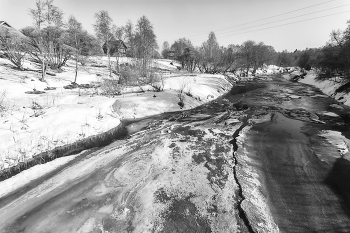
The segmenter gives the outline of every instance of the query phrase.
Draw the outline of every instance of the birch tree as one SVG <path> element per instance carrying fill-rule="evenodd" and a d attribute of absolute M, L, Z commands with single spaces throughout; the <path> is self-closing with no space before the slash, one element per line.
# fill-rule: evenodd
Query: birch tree
<path fill-rule="evenodd" d="M 36 28 L 35 33 L 33 33 L 29 43 L 30 54 L 35 60 L 40 61 L 41 65 L 42 74 L 41 81 L 44 81 L 47 68 L 49 64 L 55 68 L 59 68 L 70 58 L 70 53 L 69 48 L 65 47 L 61 40 L 63 21 L 63 13 L 61 9 L 53 4 L 53 0 L 48 0 L 44 1 L 38 0 L 36 2 L 35 8 L 29 10 L 29 12 L 32 17 L 34 21 L 34 25 Z"/>
<path fill-rule="evenodd" d="M 43 26 L 54 26 L 61 27 L 63 24 L 63 13 L 61 9 L 53 4 L 53 0 L 48 0 L 44 1 L 40 0 L 37 0 L 36 3 L 35 8 L 31 9 L 29 9 L 29 12 L 32 17 L 34 21 L 34 25 L 40 30 Z"/>
<path fill-rule="evenodd" d="M 74 82 L 75 84 L 77 80 L 78 70 L 78 60 L 79 60 L 82 48 L 82 33 L 83 35 L 82 27 L 81 23 L 77 21 L 75 17 L 74 16 L 70 16 L 68 21 L 67 24 L 68 28 L 67 33 L 69 44 L 75 48 L 75 77 Z"/>
<path fill-rule="evenodd" d="M 93 26 L 97 37 L 101 42 L 106 44 L 107 48 L 107 49 L 108 62 L 109 72 L 110 77 L 112 72 L 111 69 L 110 50 L 109 42 L 113 39 L 112 26 L 112 22 L 113 23 L 112 19 L 107 11 L 103 10 L 95 14 L 96 23 Z"/>
<path fill-rule="evenodd" d="M 136 27 L 136 33 L 135 38 L 137 50 L 137 56 L 142 59 L 142 70 L 145 76 L 152 56 L 155 49 L 158 49 L 158 45 L 156 40 L 156 36 L 153 30 L 153 27 L 149 20 L 148 20 L 146 16 L 142 16 L 138 21 Z"/>

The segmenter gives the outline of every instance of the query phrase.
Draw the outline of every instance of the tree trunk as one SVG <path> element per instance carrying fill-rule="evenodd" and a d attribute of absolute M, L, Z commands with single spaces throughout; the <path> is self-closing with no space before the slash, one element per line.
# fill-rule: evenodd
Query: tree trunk
<path fill-rule="evenodd" d="M 75 77 L 74 82 L 75 84 L 77 80 L 78 68 L 78 56 L 76 56 L 75 72 Z"/>
<path fill-rule="evenodd" d="M 110 50 L 107 46 L 108 63 L 109 71 L 109 76 L 111 77 L 112 76 L 111 67 L 110 54 Z"/>
<path fill-rule="evenodd" d="M 257 67 L 258 66 L 254 66 L 253 69 L 252 75 L 254 75 L 256 73 Z"/>
<path fill-rule="evenodd" d="M 76 52 L 76 57 L 75 72 L 75 77 L 74 82 L 75 84 L 77 80 L 78 68 L 78 52 L 79 54 L 78 49 L 78 44 L 77 35 L 75 32 L 75 36 Z"/>
<path fill-rule="evenodd" d="M 42 63 L 42 76 L 40 81 L 44 82 L 45 80 L 46 70 L 46 66 L 47 66 L 43 58 Z"/>
<path fill-rule="evenodd" d="M 117 53 L 116 60 L 116 67 L 118 74 L 119 72 L 119 57 Z"/>

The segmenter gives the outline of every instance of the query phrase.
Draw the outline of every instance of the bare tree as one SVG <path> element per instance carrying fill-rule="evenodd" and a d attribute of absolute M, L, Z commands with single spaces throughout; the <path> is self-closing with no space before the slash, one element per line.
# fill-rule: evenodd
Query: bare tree
<path fill-rule="evenodd" d="M 30 14 L 32 17 L 34 21 L 34 25 L 38 28 L 40 29 L 42 24 L 43 23 L 45 22 L 44 11 L 44 6 L 45 8 L 44 2 L 40 1 L 42 0 L 37 0 L 36 3 L 36 8 L 32 9 L 29 10 Z"/>
<path fill-rule="evenodd" d="M 150 61 L 152 57 L 154 49 L 158 49 L 158 45 L 156 39 L 156 35 L 154 34 L 153 27 L 149 20 L 148 20 L 146 16 L 142 16 L 138 21 L 136 27 L 136 33 L 135 38 L 137 50 L 137 56 L 142 59 L 142 70 L 144 75 L 147 75 L 147 70 L 150 64 Z"/>
<path fill-rule="evenodd" d="M 55 69 L 61 69 L 71 57 L 74 51 L 73 48 L 65 44 L 65 32 L 63 29 L 56 27 L 47 27 L 41 30 L 35 29 L 29 34 L 28 52 L 34 61 L 41 65 L 42 73 L 41 81 L 45 80 L 46 71 L 48 67 Z"/>
<path fill-rule="evenodd" d="M 205 55 L 207 58 L 209 62 L 213 62 L 213 61 L 217 60 L 219 52 L 218 53 L 219 48 L 219 44 L 218 43 L 214 32 L 210 32 L 209 35 L 208 40 L 203 45 L 203 46 L 205 50 Z"/>
<path fill-rule="evenodd" d="M 53 1 L 55 0 L 47 0 L 45 1 L 46 13 L 46 17 L 45 19 L 49 27 L 50 26 L 54 25 L 58 27 L 59 27 L 63 25 L 63 13 L 57 6 L 53 5 Z"/>
<path fill-rule="evenodd" d="M 82 26 L 80 22 L 78 22 L 74 16 L 70 16 L 68 21 L 67 24 L 68 27 L 67 34 L 66 34 L 68 38 L 67 38 L 71 43 L 67 42 L 70 44 L 75 48 L 75 77 L 74 82 L 75 84 L 77 80 L 78 70 L 78 61 L 80 57 L 83 44 L 82 37 L 83 32 L 82 30 Z"/>
<path fill-rule="evenodd" d="M 331 73 L 335 71 L 333 70 L 343 71 L 346 77 L 350 80 L 350 21 L 349 19 L 347 28 L 343 31 L 339 30 L 333 30 L 330 36 L 331 38 L 330 42 L 322 49 L 322 54 L 320 63 L 323 69 Z"/>
<path fill-rule="evenodd" d="M 93 26 L 97 37 L 99 40 L 106 44 L 107 48 L 108 63 L 109 71 L 109 75 L 112 76 L 111 73 L 112 73 L 111 69 L 110 52 L 109 42 L 113 39 L 112 28 L 112 20 L 107 11 L 103 10 L 95 14 L 96 22 Z"/>
<path fill-rule="evenodd" d="M 115 50 L 116 62 L 116 67 L 118 73 L 119 71 L 119 58 L 121 55 L 121 48 L 123 45 L 121 44 L 125 41 L 126 37 L 126 28 L 122 26 L 120 27 L 118 27 L 114 25 L 112 28 L 113 36 L 114 34 L 115 39 L 119 40 L 119 42 L 114 42 L 119 44 L 117 45 L 119 46 L 114 46 Z M 122 43 L 121 42 L 122 40 Z"/>
<path fill-rule="evenodd" d="M 241 65 L 242 69 L 246 68 L 246 75 L 248 75 L 249 69 L 253 66 L 254 62 L 254 51 L 256 43 L 255 41 L 249 40 L 244 42 L 243 42 L 242 46 L 241 44 L 240 55 Z"/>
<path fill-rule="evenodd" d="M 119 40 L 125 41 L 126 36 L 125 29 L 123 26 L 119 27 L 118 27 L 114 25 L 112 28 L 112 31 L 115 38 Z"/>
<path fill-rule="evenodd" d="M 207 41 L 203 42 L 199 52 L 200 54 L 199 69 L 207 73 L 215 73 L 219 72 L 218 68 L 221 64 L 222 54 L 223 54 L 223 50 L 219 45 L 216 39 L 215 33 L 214 32 L 210 32 L 209 36 Z"/>
<path fill-rule="evenodd" d="M 36 6 L 34 9 L 30 9 L 29 12 L 32 17 L 34 21 L 34 25 L 40 30 L 43 25 L 48 26 L 54 26 L 52 25 L 59 27 L 63 25 L 63 11 L 53 4 L 53 0 L 48 0 L 44 1 L 38 0 L 36 2 Z"/>
<path fill-rule="evenodd" d="M 162 50 L 161 54 L 162 52 L 162 57 L 166 59 L 167 57 L 168 59 L 168 53 L 170 49 L 169 44 L 166 40 L 165 42 L 164 40 Z"/>
<path fill-rule="evenodd" d="M 125 37 L 126 43 L 128 47 L 129 54 L 128 55 L 132 57 L 135 57 L 136 54 L 135 49 L 135 37 L 134 26 L 130 20 L 129 19 L 124 27 Z"/>
<path fill-rule="evenodd" d="M 36 29 L 28 31 L 30 37 L 28 45 L 29 53 L 35 61 L 41 64 L 42 71 L 42 75 L 41 80 L 44 81 L 47 68 L 48 64 L 51 68 L 58 69 L 65 64 L 71 55 L 71 49 L 64 44 L 62 40 L 63 31 L 61 27 L 62 27 L 63 23 L 63 11 L 53 4 L 53 0 L 37 0 L 35 8 L 29 10 L 30 14 L 33 18 Z"/>

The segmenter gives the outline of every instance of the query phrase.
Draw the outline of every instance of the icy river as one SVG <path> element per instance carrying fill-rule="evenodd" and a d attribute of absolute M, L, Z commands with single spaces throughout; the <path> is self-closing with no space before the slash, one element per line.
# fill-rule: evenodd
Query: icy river
<path fill-rule="evenodd" d="M 65 165 L 0 198 L 0 232 L 193 232 L 350 232 L 350 164 L 346 137 L 350 138 L 350 110 L 340 105 L 313 87 L 287 81 L 278 75 L 267 79 L 241 83 L 233 88 L 227 95 L 192 110 L 174 113 L 168 113 L 136 121 L 126 126 L 130 135 L 105 147 L 84 152 Z"/>

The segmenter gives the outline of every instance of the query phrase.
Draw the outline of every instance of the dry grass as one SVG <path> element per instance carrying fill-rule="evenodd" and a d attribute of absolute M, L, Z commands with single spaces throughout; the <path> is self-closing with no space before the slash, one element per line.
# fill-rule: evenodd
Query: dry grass
<path fill-rule="evenodd" d="M 2 90 L 1 92 L 0 90 L 0 116 L 4 116 L 3 115 L 6 111 L 7 110 L 6 97 L 6 90 Z"/>

